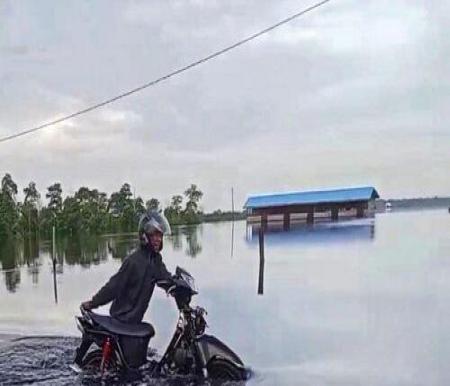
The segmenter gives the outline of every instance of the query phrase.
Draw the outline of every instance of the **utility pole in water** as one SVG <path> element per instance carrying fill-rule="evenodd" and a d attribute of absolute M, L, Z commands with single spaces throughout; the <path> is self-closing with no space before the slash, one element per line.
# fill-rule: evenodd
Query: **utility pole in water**
<path fill-rule="evenodd" d="M 232 218 L 234 222 L 234 191 L 232 186 L 231 190 L 231 194 L 232 208 Z"/>
<path fill-rule="evenodd" d="M 233 257 L 234 247 L 234 222 L 235 218 L 234 213 L 234 195 L 233 186 L 231 189 L 232 213 L 232 221 L 231 240 L 231 257 Z"/>

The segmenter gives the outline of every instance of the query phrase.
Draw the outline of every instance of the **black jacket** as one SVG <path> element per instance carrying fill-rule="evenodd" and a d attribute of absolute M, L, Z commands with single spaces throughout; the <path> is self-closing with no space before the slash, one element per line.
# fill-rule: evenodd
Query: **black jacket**
<path fill-rule="evenodd" d="M 170 282 L 167 284 L 157 284 L 165 288 L 170 285 L 171 277 L 170 273 L 166 268 L 160 253 L 152 252 L 145 247 L 141 247 L 125 258 L 119 271 L 114 275 L 110 279 L 92 298 L 91 303 L 93 308 L 112 302 L 110 309 L 111 316 L 125 323 L 137 323 L 141 322 L 152 295 L 156 281 L 164 280 Z"/>

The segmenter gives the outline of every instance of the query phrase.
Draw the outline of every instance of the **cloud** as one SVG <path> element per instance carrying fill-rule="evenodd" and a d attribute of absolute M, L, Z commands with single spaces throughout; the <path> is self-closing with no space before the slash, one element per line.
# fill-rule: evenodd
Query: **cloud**
<path fill-rule="evenodd" d="M 54 128 L 20 139 L 0 148 L 0 172 L 11 172 L 22 184 L 34 178 L 43 186 L 59 179 L 70 190 L 87 183 L 111 193 L 125 181 L 133 183 L 139 194 L 165 199 L 195 182 L 205 191 L 204 206 L 208 209 L 228 206 L 230 187 L 234 186 L 238 202 L 244 202 L 246 193 L 343 185 L 374 184 L 386 197 L 447 194 L 450 188 L 446 177 L 450 156 L 445 144 L 450 135 L 447 108 L 450 98 L 447 75 L 449 48 L 445 15 L 450 2 L 401 1 L 394 3 L 383 0 L 362 2 L 333 2 L 249 44 L 162 83 Z M 266 27 L 310 4 L 285 0 L 277 3 L 249 1 L 224 2 L 176 1 L 83 4 L 67 7 L 45 2 L 39 4 L 10 2 L 0 10 L 5 21 L 0 38 L 3 56 L 0 66 L 0 135 L 6 135 L 78 110 L 156 78 Z M 31 53 L 45 51 L 45 61 L 40 60 Z"/>
<path fill-rule="evenodd" d="M 99 114 L 101 119 L 106 123 L 111 124 L 134 123 L 138 123 L 142 122 L 142 117 L 138 114 L 132 111 L 116 110 L 106 108 L 106 109 L 99 110 Z"/>

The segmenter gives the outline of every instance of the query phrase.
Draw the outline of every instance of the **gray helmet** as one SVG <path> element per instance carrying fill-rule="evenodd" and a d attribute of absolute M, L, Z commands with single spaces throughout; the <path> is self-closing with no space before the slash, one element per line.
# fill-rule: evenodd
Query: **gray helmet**
<path fill-rule="evenodd" d="M 160 232 L 164 235 L 170 234 L 171 230 L 170 225 L 164 214 L 158 212 L 153 210 L 150 210 L 142 215 L 139 222 L 138 229 L 140 241 L 144 244 L 148 244 L 147 235 L 148 235 L 156 231 Z"/>

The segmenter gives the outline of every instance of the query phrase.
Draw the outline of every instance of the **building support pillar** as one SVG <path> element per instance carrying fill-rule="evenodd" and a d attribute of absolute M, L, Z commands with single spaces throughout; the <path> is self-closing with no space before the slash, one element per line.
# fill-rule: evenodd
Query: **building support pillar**
<path fill-rule="evenodd" d="M 307 218 L 306 220 L 307 224 L 313 224 L 314 222 L 314 209 L 310 209 L 307 213 Z"/>
<path fill-rule="evenodd" d="M 268 215 L 266 214 L 262 214 L 261 217 L 261 227 L 264 231 L 265 230 L 267 229 L 268 219 Z"/>
<path fill-rule="evenodd" d="M 339 208 L 337 207 L 333 207 L 331 210 L 331 217 L 332 221 L 338 221 L 339 213 Z"/>
<path fill-rule="evenodd" d="M 283 215 L 283 229 L 285 230 L 289 230 L 290 228 L 290 214 L 289 212 L 285 212 Z"/>
<path fill-rule="evenodd" d="M 365 217 L 364 216 L 364 208 L 362 204 L 359 204 L 357 207 L 357 213 L 356 217 L 359 218 Z"/>

